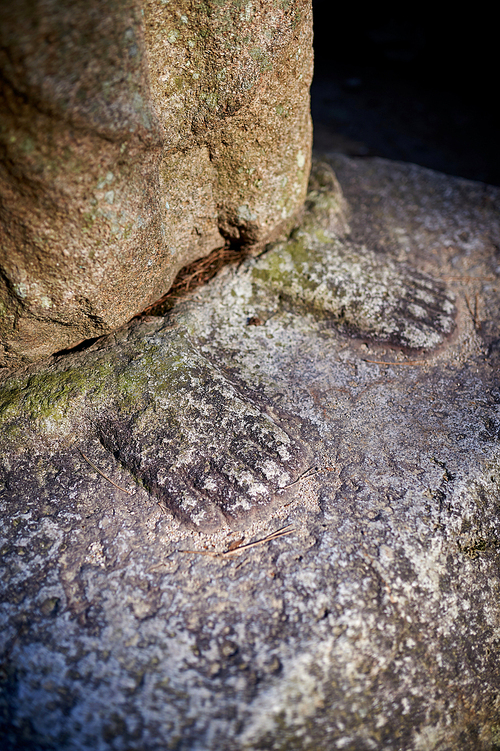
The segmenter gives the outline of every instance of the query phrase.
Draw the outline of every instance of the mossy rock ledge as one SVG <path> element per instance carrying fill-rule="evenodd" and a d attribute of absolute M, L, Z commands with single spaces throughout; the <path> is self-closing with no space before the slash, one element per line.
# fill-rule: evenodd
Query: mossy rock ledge
<path fill-rule="evenodd" d="M 136 751 L 243 751 L 343 749 L 349 751 L 487 751 L 500 748 L 500 413 L 499 189 L 384 160 L 331 156 L 315 169 L 302 224 L 285 240 L 239 266 L 227 267 L 211 282 L 177 303 L 167 316 L 140 319 L 84 348 L 2 376 L 0 402 L 2 603 L 1 607 L 0 732 L 4 749 Z"/>

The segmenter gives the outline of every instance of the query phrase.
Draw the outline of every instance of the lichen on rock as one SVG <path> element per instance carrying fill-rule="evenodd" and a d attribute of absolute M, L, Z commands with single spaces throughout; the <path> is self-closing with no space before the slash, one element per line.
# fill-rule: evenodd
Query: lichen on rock
<path fill-rule="evenodd" d="M 234 383 L 224 371 L 201 354 L 179 326 L 162 326 L 160 318 L 153 325 L 143 324 L 145 339 L 141 347 L 132 351 L 125 341 L 105 340 L 94 351 L 70 357 L 68 362 L 56 363 L 49 369 L 9 385 L 0 395 L 0 424 L 6 447 L 15 441 L 22 452 L 23 440 L 18 430 L 21 425 L 28 436 L 39 433 L 68 439 L 77 448 L 97 439 L 142 488 L 166 510 L 184 523 L 206 532 L 227 523 L 236 527 L 248 522 L 248 518 L 267 516 L 275 503 L 284 502 L 288 495 L 287 489 L 306 466 L 310 453 L 300 437 L 300 427 L 292 417 L 286 420 L 248 388 Z"/>
<path fill-rule="evenodd" d="M 224 245 L 255 250 L 289 231 L 304 201 L 310 164 L 312 133 L 308 89 L 312 75 L 312 16 L 310 0 L 274 3 L 208 2 L 131 0 L 112 5 L 101 0 L 79 0 L 69 5 L 51 0 L 42 4 L 9 0 L 0 5 L 0 151 L 0 366 L 33 361 L 118 328 L 169 290 L 180 268 Z"/>
<path fill-rule="evenodd" d="M 119 409 L 103 411 L 96 419 L 95 426 L 99 440 L 163 507 L 181 520 L 205 531 L 216 529 L 224 523 L 239 527 L 253 516 L 267 516 L 275 502 L 285 502 L 287 489 L 305 467 L 305 462 L 310 453 L 297 435 L 293 436 L 268 407 L 263 407 L 249 389 L 240 389 L 221 369 L 201 355 L 184 335 L 177 333 L 163 340 L 160 351 L 156 352 L 154 365 L 149 368 L 143 399 L 144 406 L 140 411 Z M 130 363 L 126 373 L 128 378 L 135 378 L 134 370 L 139 370 L 144 379 L 144 364 Z"/>
<path fill-rule="evenodd" d="M 398 263 L 389 255 L 375 252 L 366 247 L 354 243 L 344 236 L 348 229 L 340 193 L 327 186 L 309 193 L 306 213 L 301 224 L 287 240 L 276 245 L 252 265 L 252 277 L 257 295 L 267 292 L 278 300 L 286 300 L 290 305 L 307 308 L 320 318 L 333 324 L 342 332 L 348 335 L 416 350 L 428 350 L 440 345 L 453 330 L 455 311 L 453 296 L 442 282 L 438 281 L 406 264 Z M 318 183 L 327 171 L 327 166 L 320 163 L 313 172 L 312 184 Z"/>
<path fill-rule="evenodd" d="M 386 749 L 390 751 L 493 751 L 499 744 L 500 399 L 497 358 L 490 345 L 500 338 L 498 270 L 492 242 L 500 237 L 500 190 L 377 159 L 354 160 L 331 158 L 351 212 L 333 191 L 313 184 L 315 210 L 305 214 L 301 232 L 311 238 L 314 263 L 328 267 L 329 252 L 340 265 L 342 237 L 348 254 L 373 241 L 376 268 L 390 258 L 388 278 L 399 268 L 397 239 L 405 232 L 415 266 L 450 279 L 457 275 L 457 331 L 439 349 L 414 356 L 340 335 L 304 297 L 304 256 L 280 248 L 230 268 L 177 303 L 167 317 L 138 320 L 84 349 L 0 377 L 0 506 L 1 606 L 0 735 L 4 749 L 120 749 L 232 751 L 239 749 Z M 294 299 L 252 273 L 270 268 L 272 258 L 300 285 Z M 465 303 L 478 298 L 476 321 Z M 268 488 L 268 495 L 248 492 L 260 483 Z M 270 539 L 284 524 L 291 534 Z M 474 249 L 460 234 L 473 233 Z M 304 467 L 317 467 L 295 483 Z M 205 535 L 202 524 L 220 528 Z M 171 506 L 162 514 L 156 502 Z M 233 535 L 227 521 L 241 528 Z"/>
<path fill-rule="evenodd" d="M 454 307 L 453 298 L 444 285 L 406 265 L 397 264 L 391 259 L 377 254 L 364 247 L 335 239 L 325 242 L 299 230 L 290 240 L 276 247 L 253 267 L 253 278 L 256 284 L 267 287 L 270 291 L 294 305 L 308 308 L 321 318 L 330 322 L 345 334 L 365 339 L 413 349 L 431 349 L 441 344 L 454 328 Z"/>

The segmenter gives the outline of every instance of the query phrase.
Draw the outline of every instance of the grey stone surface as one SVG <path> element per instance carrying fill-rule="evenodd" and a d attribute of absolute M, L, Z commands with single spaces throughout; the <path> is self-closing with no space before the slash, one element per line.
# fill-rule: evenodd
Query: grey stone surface
<path fill-rule="evenodd" d="M 403 164 L 330 157 L 343 191 L 343 199 L 325 165 L 315 174 L 306 215 L 297 235 L 238 267 L 227 267 L 215 280 L 177 304 L 168 317 L 138 321 L 85 350 L 4 376 L 1 395 L 2 515 L 2 730 L 7 748 L 62 749 L 176 749 L 183 750 L 331 749 L 490 750 L 500 745 L 499 605 L 500 467 L 498 264 L 499 190 Z M 408 308 L 392 305 L 390 318 L 401 323 L 392 345 L 372 340 L 386 335 L 360 325 L 367 308 L 353 309 L 349 337 L 338 325 L 331 288 L 321 297 L 304 294 L 318 281 L 323 257 L 325 280 L 334 272 L 352 294 L 365 281 L 372 298 L 380 288 L 391 301 L 396 279 L 403 300 L 417 277 L 432 295 L 426 316 L 412 316 L 412 325 L 425 327 L 423 348 L 407 340 Z M 354 257 L 363 265 L 362 246 L 368 248 L 364 277 L 342 264 Z M 295 254 L 298 239 L 311 248 L 311 262 Z M 267 542 L 265 536 L 288 525 L 290 534 Z M 377 320 L 377 307 L 369 309 L 369 320 Z"/>
<path fill-rule="evenodd" d="M 18 0 L 4 0 L 0 10 L 0 367 L 20 360 L 32 361 L 108 332 L 130 320 L 167 291 L 180 268 L 230 242 L 233 246 L 255 250 L 289 230 L 304 202 L 310 165 L 312 132 L 309 108 L 309 87 L 312 75 L 312 17 L 310 0 L 287 0 L 270 3 L 173 0 L 123 0 L 111 4 L 104 0 Z"/>

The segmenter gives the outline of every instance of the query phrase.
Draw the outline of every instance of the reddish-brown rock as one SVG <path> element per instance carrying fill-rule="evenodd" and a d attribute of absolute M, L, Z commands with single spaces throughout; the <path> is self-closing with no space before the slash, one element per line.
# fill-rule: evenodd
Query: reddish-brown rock
<path fill-rule="evenodd" d="M 113 3 L 97 0 L 69 2 L 4 2 L 0 11 L 0 110 L 0 224 L 0 365 L 36 359 L 104 333 L 122 324 L 166 291 L 180 267 L 227 243 L 257 249 L 290 227 L 304 199 L 309 168 L 311 131 L 308 93 L 312 69 L 312 30 L 310 0 L 271 3 L 207 2 L 198 5 L 185 0 L 139 2 L 129 0 Z"/>

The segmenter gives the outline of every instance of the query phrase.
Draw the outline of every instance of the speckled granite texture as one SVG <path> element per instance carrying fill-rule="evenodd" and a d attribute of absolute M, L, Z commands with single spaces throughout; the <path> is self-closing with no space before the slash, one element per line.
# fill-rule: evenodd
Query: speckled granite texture
<path fill-rule="evenodd" d="M 228 267 L 213 281 L 176 305 L 168 317 L 138 321 L 87 349 L 6 375 L 0 395 L 2 606 L 1 726 L 5 749 L 234 751 L 285 750 L 492 751 L 500 746 L 499 598 L 500 474 L 499 190 L 399 163 L 330 157 L 344 197 L 323 165 L 324 178 L 313 184 L 304 221 L 291 240 L 238 267 Z M 347 304 L 343 318 L 332 307 L 333 281 L 349 285 L 348 300 L 361 299 L 361 308 Z M 373 328 L 380 308 L 401 324 L 389 337 Z M 424 305 L 423 315 L 393 301 L 407 300 L 411 289 Z M 423 349 L 408 339 L 408 321 L 424 333 Z M 267 535 L 287 526 L 288 535 L 265 541 Z M 297 251 L 302 242 L 311 245 L 309 260 Z M 327 281 L 320 296 L 321 264 Z M 370 305 L 359 291 L 366 282 Z M 352 274 L 352 259 L 365 268 Z"/>

